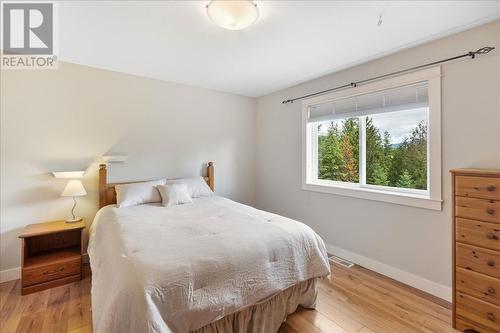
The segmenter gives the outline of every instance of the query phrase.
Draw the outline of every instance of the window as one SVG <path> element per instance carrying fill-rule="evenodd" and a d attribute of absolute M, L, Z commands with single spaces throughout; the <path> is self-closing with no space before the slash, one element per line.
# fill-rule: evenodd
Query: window
<path fill-rule="evenodd" d="M 366 85 L 358 88 L 313 98 L 305 101 L 303 118 L 304 140 L 303 189 L 312 190 L 433 209 L 441 209 L 440 104 L 440 74 L 439 67 Z"/>

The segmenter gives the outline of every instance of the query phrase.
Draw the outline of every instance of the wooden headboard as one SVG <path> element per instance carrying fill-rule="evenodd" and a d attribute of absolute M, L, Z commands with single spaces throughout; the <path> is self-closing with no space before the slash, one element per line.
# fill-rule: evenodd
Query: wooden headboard
<path fill-rule="evenodd" d="M 130 182 L 110 183 L 107 182 L 107 173 L 106 164 L 99 164 L 99 208 L 112 204 L 116 204 L 116 198 L 115 185 L 124 184 L 137 183 L 141 181 Z M 214 190 L 214 169 L 213 162 L 207 162 L 207 176 L 203 176 L 205 180 L 211 189 Z"/>

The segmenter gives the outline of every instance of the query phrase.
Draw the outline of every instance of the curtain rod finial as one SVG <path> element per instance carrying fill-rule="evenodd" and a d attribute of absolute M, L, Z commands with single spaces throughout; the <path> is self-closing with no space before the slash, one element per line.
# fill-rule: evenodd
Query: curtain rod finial
<path fill-rule="evenodd" d="M 495 49 L 495 47 L 485 46 L 487 47 L 483 47 L 474 52 L 476 54 L 486 54 L 490 52 L 494 49 Z"/>
<path fill-rule="evenodd" d="M 490 52 L 495 49 L 495 47 L 485 46 L 487 47 L 483 47 L 475 51 L 471 51 L 467 54 L 473 59 L 475 59 L 476 55 L 481 55 L 486 54 Z"/>

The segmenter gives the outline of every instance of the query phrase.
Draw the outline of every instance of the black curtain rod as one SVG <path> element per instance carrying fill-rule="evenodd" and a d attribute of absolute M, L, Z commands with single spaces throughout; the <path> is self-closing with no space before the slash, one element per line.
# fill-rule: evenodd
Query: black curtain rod
<path fill-rule="evenodd" d="M 496 47 L 487 47 L 489 46 L 480 48 L 476 51 L 470 51 L 467 53 L 453 57 L 429 63 L 405 69 L 374 77 L 355 82 L 350 83 L 325 90 L 294 98 L 282 101 L 282 104 L 292 103 L 295 101 L 319 95 L 338 90 L 349 88 L 354 88 L 362 84 L 369 82 L 374 81 L 395 75 L 404 73 L 427 67 L 462 58 L 466 57 L 470 57 L 471 59 L 475 59 L 476 55 L 481 55 L 486 54 L 492 51 Z"/>

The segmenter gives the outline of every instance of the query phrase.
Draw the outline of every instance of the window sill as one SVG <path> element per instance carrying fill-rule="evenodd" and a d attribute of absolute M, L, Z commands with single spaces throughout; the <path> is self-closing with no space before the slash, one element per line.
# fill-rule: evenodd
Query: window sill
<path fill-rule="evenodd" d="M 432 199 L 425 195 L 411 193 L 387 191 L 378 189 L 333 184 L 315 183 L 311 182 L 302 184 L 302 189 L 305 190 L 332 194 L 358 198 L 362 199 L 385 202 L 402 205 L 427 209 L 434 210 L 442 210 L 442 200 Z"/>

